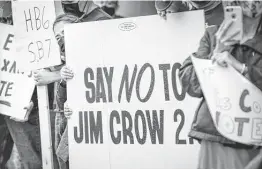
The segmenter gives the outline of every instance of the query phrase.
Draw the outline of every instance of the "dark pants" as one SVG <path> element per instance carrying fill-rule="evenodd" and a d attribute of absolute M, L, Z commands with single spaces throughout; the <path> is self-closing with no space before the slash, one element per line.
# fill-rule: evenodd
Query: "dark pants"
<path fill-rule="evenodd" d="M 29 120 L 26 122 L 17 122 L 13 120 L 12 120 L 8 117 L 5 118 L 9 130 L 12 137 L 17 148 L 22 163 L 23 169 L 40 169 L 42 168 L 41 155 L 41 144 L 40 135 L 39 120 L 38 113 L 33 111 L 30 115 Z"/>
<path fill-rule="evenodd" d="M 0 169 L 4 169 L 6 165 L 6 164 L 10 157 L 12 152 L 14 142 L 13 144 L 13 142 L 12 138 L 10 134 L 7 126 L 5 122 L 4 117 L 3 115 L 0 115 Z"/>
<path fill-rule="evenodd" d="M 6 122 L 9 130 L 16 146 L 22 162 L 23 169 L 42 169 L 41 145 L 40 130 L 39 119 L 38 112 L 32 112 L 29 117 L 29 120 L 26 122 L 17 122 L 6 117 Z M 51 112 L 50 117 L 52 126 L 53 126 L 55 117 L 54 116 Z M 55 156 L 53 156 L 54 162 L 54 168 L 57 169 L 57 161 Z M 52 132 L 54 132 L 53 127 L 52 128 Z"/>

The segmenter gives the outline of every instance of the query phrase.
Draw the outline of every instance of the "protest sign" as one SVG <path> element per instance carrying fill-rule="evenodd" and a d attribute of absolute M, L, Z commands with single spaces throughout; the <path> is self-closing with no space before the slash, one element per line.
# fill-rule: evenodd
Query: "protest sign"
<path fill-rule="evenodd" d="M 227 138 L 234 141 L 245 144 L 252 145 L 262 145 L 262 118 L 261 114 L 262 98 L 262 92 L 253 84 L 247 79 L 230 66 L 226 68 L 218 66 L 217 64 L 212 64 L 210 60 L 199 59 L 192 57 L 194 65 L 199 81 L 213 119 L 214 123 L 221 134 Z"/>
<path fill-rule="evenodd" d="M 17 37 L 17 43 L 16 50 L 24 56 L 19 60 L 27 69 L 32 70 L 39 69 L 54 66 L 61 64 L 60 53 L 58 45 L 53 32 L 53 23 L 56 17 L 55 12 L 54 0 L 48 1 L 36 1 L 16 0 L 12 1 L 12 5 L 14 24 L 16 28 L 15 33 Z M 46 169 L 53 169 L 53 160 L 51 131 L 50 118 L 47 85 L 44 86 L 37 86 L 38 102 L 40 122 L 42 159 L 42 167 Z"/>
<path fill-rule="evenodd" d="M 26 112 L 28 112 L 23 108 L 28 106 L 31 100 L 31 98 L 35 85 L 35 83 L 32 77 L 32 71 L 26 72 L 21 71 L 22 64 L 17 63 L 18 58 L 22 56 L 15 51 L 15 38 L 13 30 L 13 26 L 0 23 L 0 30 L 1 28 L 0 37 L 0 75 L 1 79 L 0 86 L 0 113 L 5 115 L 14 117 L 22 120 L 26 118 L 27 116 Z"/>
<path fill-rule="evenodd" d="M 191 12 L 168 15 L 168 20 L 163 20 L 158 15 L 87 23 L 79 23 L 65 26 L 65 38 L 67 58 L 67 63 L 74 73 L 74 78 L 67 83 L 67 99 L 69 106 L 74 112 L 70 119 L 68 128 L 69 136 L 69 159 L 71 169 L 84 169 L 88 168 L 99 169 L 194 169 L 197 165 L 198 150 L 199 146 L 197 142 L 187 137 L 199 100 L 188 96 L 180 84 L 178 77 L 178 72 L 182 62 L 193 52 L 197 50 L 200 39 L 204 33 L 204 16 L 202 11 L 195 11 Z"/>
<path fill-rule="evenodd" d="M 23 56 L 19 61 L 28 69 L 32 70 L 37 69 L 44 68 L 57 65 L 61 63 L 59 48 L 53 33 L 53 23 L 56 17 L 55 12 L 54 1 L 35 1 L 17 0 L 12 2 L 13 18 L 15 26 L 15 31 L 17 44 L 16 48 L 19 53 Z"/>

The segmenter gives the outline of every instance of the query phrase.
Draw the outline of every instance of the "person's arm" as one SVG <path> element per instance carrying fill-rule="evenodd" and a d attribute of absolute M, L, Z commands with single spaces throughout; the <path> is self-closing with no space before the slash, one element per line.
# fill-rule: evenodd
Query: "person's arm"
<path fill-rule="evenodd" d="M 248 76 L 249 77 L 251 82 L 255 85 L 262 91 L 262 58 L 261 60 L 262 56 L 262 55 L 258 53 L 253 52 L 252 56 L 253 58 L 252 57 L 253 62 L 252 63 L 254 64 L 247 64 L 246 67 L 246 72 L 245 72 Z"/>
<path fill-rule="evenodd" d="M 59 84 L 57 88 L 56 101 L 58 106 L 60 110 L 64 110 L 66 116 L 66 110 L 64 109 L 68 108 L 64 106 L 65 103 L 67 99 L 66 82 L 67 80 L 71 80 L 74 76 L 74 74 L 72 70 L 67 66 L 65 66 L 61 69 L 60 74 L 62 79 Z"/>
<path fill-rule="evenodd" d="M 40 85 L 46 85 L 51 83 L 58 82 L 61 80 L 60 69 L 61 71 L 62 66 L 58 66 L 56 67 L 52 71 L 49 69 L 42 69 L 38 71 L 34 72 L 34 76 L 36 83 L 36 85 L 42 86 Z"/>
<path fill-rule="evenodd" d="M 195 97 L 199 97 L 197 98 L 203 97 L 202 91 L 192 62 L 191 57 L 188 57 L 184 62 L 180 69 L 179 73 L 179 77 L 182 85 L 183 87 L 190 96 Z M 211 53 L 210 40 L 208 31 L 206 31 L 204 37 L 201 39 L 200 44 L 198 50 L 194 55 L 195 57 L 205 59 L 210 59 Z"/>

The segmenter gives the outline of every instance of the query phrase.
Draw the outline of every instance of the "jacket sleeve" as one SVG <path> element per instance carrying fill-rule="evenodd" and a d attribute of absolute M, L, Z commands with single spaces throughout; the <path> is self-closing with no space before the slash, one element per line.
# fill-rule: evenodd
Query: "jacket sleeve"
<path fill-rule="evenodd" d="M 56 151 L 57 156 L 63 160 L 65 162 L 67 162 L 69 158 L 69 154 L 68 139 L 68 128 L 66 125 L 66 128 L 63 134 L 62 135 L 61 140 Z"/>
<path fill-rule="evenodd" d="M 59 84 L 61 83 L 58 83 L 56 97 L 56 101 L 57 105 L 60 110 L 64 110 L 64 104 L 66 101 L 67 100 L 67 96 L 66 87 L 63 87 Z"/>
<path fill-rule="evenodd" d="M 190 55 L 184 62 L 180 69 L 179 74 L 179 76 L 182 86 L 190 96 L 195 97 L 199 97 L 197 98 L 203 97 L 202 91 L 196 74 Z M 194 56 L 198 58 L 205 59 L 209 59 L 211 55 L 211 40 L 208 31 L 208 29 L 205 33 L 204 37 L 201 39 L 199 47 L 197 52 L 194 53 Z"/>
<path fill-rule="evenodd" d="M 247 65 L 248 69 L 248 73 L 247 71 L 249 78 L 250 76 L 250 81 L 255 85 L 262 91 L 262 58 L 261 54 L 255 53 L 257 54 L 253 54 L 256 56 L 253 56 L 254 58 L 253 64 L 251 63 Z"/>
<path fill-rule="evenodd" d="M 35 86 L 32 97 L 31 98 L 32 103 L 33 101 L 34 107 L 34 108 L 38 107 L 38 104 L 37 91 Z"/>

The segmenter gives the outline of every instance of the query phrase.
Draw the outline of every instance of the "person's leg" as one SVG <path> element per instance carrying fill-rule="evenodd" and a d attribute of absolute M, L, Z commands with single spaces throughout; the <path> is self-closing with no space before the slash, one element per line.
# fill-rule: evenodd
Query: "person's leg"
<path fill-rule="evenodd" d="M 42 169 L 41 150 L 40 127 L 39 124 L 39 117 L 37 112 L 32 112 L 27 122 L 17 122 L 8 118 L 7 116 L 6 121 L 6 122 L 11 135 L 17 148 L 19 154 L 22 162 L 23 169 Z"/>
<path fill-rule="evenodd" d="M 41 140 L 40 133 L 41 133 L 39 124 L 39 120 L 38 115 L 35 115 L 31 117 L 31 114 L 30 116 L 30 120 L 23 126 L 32 126 L 31 128 L 32 130 L 28 132 L 29 134 L 30 135 L 24 137 L 30 138 L 30 137 L 35 135 L 36 138 L 34 139 L 32 145 L 34 146 L 29 145 L 29 147 L 32 147 L 33 153 L 34 155 L 39 157 L 38 159 L 37 166 L 42 166 L 41 151 Z M 53 146 L 55 145 L 54 143 L 55 133 L 54 127 L 55 125 L 55 113 L 52 111 L 50 111 L 51 132 L 52 134 L 52 142 Z M 59 169 L 58 160 L 57 161 L 56 152 L 54 148 L 53 150 L 53 163 L 54 169 Z M 8 121 L 12 121 L 11 123 L 14 125 L 13 129 L 17 128 L 15 127 L 18 122 L 14 122 L 13 120 L 7 119 Z M 19 149 L 18 152 L 19 152 L 19 157 L 21 153 L 20 152 L 22 151 L 21 148 L 19 150 L 20 145 L 17 149 Z M 34 144 L 37 143 L 38 148 L 36 150 Z M 21 158 L 21 161 L 24 161 L 24 158 Z M 26 128 L 25 130 L 28 128 L 26 127 L 24 128 Z M 24 162 L 22 165 L 24 166 Z M 26 169 L 28 168 L 24 168 L 22 169 Z M 19 139 L 18 137 L 17 139 Z M 25 154 L 24 152 L 23 154 Z"/>
<path fill-rule="evenodd" d="M 63 140 L 62 140 L 64 132 L 66 129 L 66 120 L 65 116 L 61 113 L 57 112 L 56 114 L 55 121 L 55 138 L 54 151 L 55 149 L 57 159 L 60 169 L 68 169 L 68 166 L 65 161 L 68 161 L 66 160 L 61 159 L 61 153 L 63 154 L 63 152 L 59 151 L 59 145 L 60 147 L 61 141 L 65 141 Z M 67 148 L 69 147 L 64 147 Z M 59 153 L 57 152 L 61 152 Z"/>
<path fill-rule="evenodd" d="M 2 115 L 0 115 L 0 169 L 5 168 L 6 165 L 11 155 L 13 147 L 13 141 L 6 124 L 4 120 L 4 116 Z"/>
<path fill-rule="evenodd" d="M 14 144 L 11 156 L 6 165 L 6 169 L 23 169 L 21 160 L 16 147 Z"/>
<path fill-rule="evenodd" d="M 59 161 L 56 154 L 57 145 L 56 140 L 56 133 L 57 135 L 56 128 L 56 111 L 52 111 L 54 110 L 50 111 L 50 115 L 51 127 L 52 138 L 53 154 L 53 159 L 54 169 L 62 169 L 61 168 L 61 167 L 59 168 Z"/>

